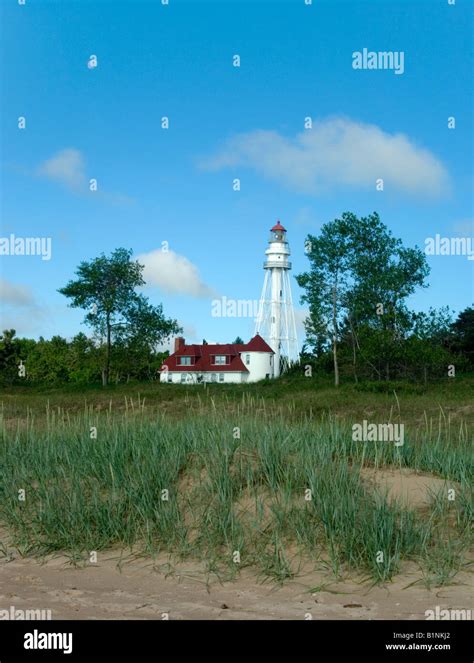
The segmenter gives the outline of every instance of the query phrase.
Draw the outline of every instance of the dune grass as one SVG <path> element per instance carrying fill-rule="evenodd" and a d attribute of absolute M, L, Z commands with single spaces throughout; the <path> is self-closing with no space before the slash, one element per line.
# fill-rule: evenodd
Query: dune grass
<path fill-rule="evenodd" d="M 208 570 L 231 577 L 246 565 L 258 568 L 263 577 L 282 581 L 294 575 L 304 559 L 326 564 L 337 577 L 348 568 L 365 574 L 377 582 L 388 580 L 397 573 L 403 560 L 417 560 L 429 582 L 447 583 L 467 562 L 472 514 L 472 439 L 466 426 L 440 416 L 436 427 L 431 420 L 406 432 L 402 448 L 386 442 L 353 442 L 350 422 L 331 415 L 291 417 L 268 412 L 266 401 L 245 393 L 230 412 L 212 400 L 194 400 L 187 403 L 186 414 L 177 420 L 158 413 L 150 417 L 142 400 L 128 401 L 125 409 L 115 413 L 113 406 L 100 411 L 90 406 L 72 414 L 59 409 L 47 410 L 40 425 L 31 413 L 14 427 L 1 424 L 0 461 L 0 523 L 6 526 L 23 554 L 41 555 L 64 550 L 76 560 L 87 560 L 91 551 L 101 551 L 118 544 L 150 556 L 166 550 L 180 558 L 190 557 L 206 561 Z M 405 467 L 434 473 L 447 481 L 444 489 L 434 496 L 430 508 L 421 512 L 389 499 L 362 480 L 362 467 Z M 455 487 L 455 499 L 448 500 L 448 489 Z"/>
<path fill-rule="evenodd" d="M 401 382 L 354 383 L 346 379 L 336 390 L 330 376 L 316 376 L 311 378 L 292 376 L 245 385 L 231 384 L 205 384 L 201 386 L 189 386 L 155 383 L 137 383 L 110 385 L 106 390 L 96 384 L 87 386 L 70 384 L 53 387 L 18 386 L 0 389 L 0 403 L 6 420 L 23 419 L 27 410 L 35 415 L 37 423 L 44 417 L 47 407 L 60 409 L 72 413 L 80 413 L 86 404 L 99 411 L 109 410 L 127 412 L 139 400 L 146 399 L 146 411 L 180 419 L 190 406 L 202 413 L 203 409 L 212 410 L 211 400 L 223 413 L 238 412 L 246 398 L 260 405 L 264 400 L 266 413 L 278 414 L 289 420 L 297 420 L 305 416 L 337 415 L 345 419 L 362 418 L 362 414 L 385 421 L 400 409 L 405 423 L 425 425 L 426 417 L 437 431 L 439 416 L 474 425 L 474 375 L 465 375 L 424 385 Z"/>

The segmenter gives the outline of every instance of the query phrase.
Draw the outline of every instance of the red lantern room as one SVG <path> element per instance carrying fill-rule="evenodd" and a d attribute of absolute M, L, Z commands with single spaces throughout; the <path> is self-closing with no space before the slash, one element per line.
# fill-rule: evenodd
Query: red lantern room
<path fill-rule="evenodd" d="M 286 229 L 282 225 L 278 219 L 277 222 L 271 229 L 270 232 L 271 232 L 270 241 L 276 242 L 286 242 Z"/>

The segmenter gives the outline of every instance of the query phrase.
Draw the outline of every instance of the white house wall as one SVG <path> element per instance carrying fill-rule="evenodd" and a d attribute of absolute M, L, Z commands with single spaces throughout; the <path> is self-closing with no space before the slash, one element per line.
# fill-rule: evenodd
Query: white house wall
<path fill-rule="evenodd" d="M 202 384 L 202 382 L 198 383 L 197 378 L 198 375 L 202 375 L 204 383 L 212 383 L 211 377 L 212 373 L 208 372 L 200 373 L 193 373 L 191 372 L 187 373 L 180 371 L 163 371 L 160 376 L 160 382 L 179 384 L 183 384 L 181 376 L 184 374 L 186 376 L 186 380 L 185 384 Z M 219 384 L 228 383 L 241 383 L 247 381 L 247 373 L 235 372 L 230 373 L 222 372 L 216 372 L 217 379 L 213 382 Z M 224 379 L 223 382 L 219 382 L 219 375 L 223 375 Z"/>
<path fill-rule="evenodd" d="M 226 383 L 232 383 L 255 382 L 266 378 L 267 375 L 273 377 L 273 355 L 267 352 L 258 352 L 253 351 L 240 353 L 242 361 L 249 372 L 235 372 L 216 371 L 216 383 L 219 383 L 219 376 L 223 374 L 224 380 L 219 384 Z M 172 384 L 182 384 L 181 379 L 184 371 L 174 371 L 170 370 L 161 372 L 160 377 L 160 382 L 168 383 L 170 376 Z M 186 373 L 186 384 L 198 384 L 197 379 L 197 375 L 202 375 L 205 382 L 211 382 L 212 371 L 203 373 L 190 371 Z M 247 363 L 247 355 L 249 359 L 249 363 Z"/>
<path fill-rule="evenodd" d="M 249 370 L 248 382 L 255 382 L 264 379 L 268 374 L 271 378 L 273 375 L 272 359 L 273 355 L 268 352 L 254 352 L 242 352 L 240 356 L 245 366 Z M 247 355 L 249 358 L 249 362 L 247 365 Z"/>

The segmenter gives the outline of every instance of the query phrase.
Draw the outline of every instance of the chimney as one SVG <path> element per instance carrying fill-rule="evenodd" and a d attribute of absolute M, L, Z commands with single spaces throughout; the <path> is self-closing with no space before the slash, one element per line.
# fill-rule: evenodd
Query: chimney
<path fill-rule="evenodd" d="M 185 339 L 182 337 L 177 337 L 175 338 L 174 347 L 174 352 L 176 352 L 185 346 Z"/>

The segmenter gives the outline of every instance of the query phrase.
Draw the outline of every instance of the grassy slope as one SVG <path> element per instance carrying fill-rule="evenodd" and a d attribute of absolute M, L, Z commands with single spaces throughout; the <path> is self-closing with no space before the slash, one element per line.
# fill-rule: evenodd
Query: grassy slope
<path fill-rule="evenodd" d="M 76 559 L 110 545 L 139 546 L 149 554 L 165 549 L 183 556 L 192 555 L 206 560 L 210 569 L 233 573 L 238 569 L 231 556 L 240 550 L 243 565 L 257 565 L 265 576 L 282 580 L 294 573 L 293 551 L 315 560 L 324 560 L 337 575 L 344 565 L 360 570 L 380 581 L 391 577 L 403 559 L 417 559 L 427 577 L 445 583 L 465 564 L 471 515 L 473 379 L 465 378 L 420 388 L 404 385 L 389 385 L 387 393 L 364 391 L 349 383 L 337 390 L 326 382 L 299 378 L 246 386 L 182 387 L 178 385 L 124 385 L 109 388 L 16 389 L 0 393 L 5 426 L 1 427 L 0 466 L 0 520 L 7 525 L 25 554 L 67 549 Z M 456 500 L 448 502 L 445 488 L 434 500 L 427 514 L 388 503 L 382 494 L 374 494 L 361 478 L 362 467 L 408 467 L 435 473 L 456 489 Z M 406 423 L 405 445 L 401 449 L 389 444 L 352 442 L 350 421 L 363 419 Z M 18 502 L 18 489 L 26 489 L 26 502 Z M 90 426 L 97 426 L 97 440 L 89 436 Z M 310 503 L 303 498 L 308 487 L 313 492 Z M 384 563 L 375 561 L 378 551 L 384 551 Z M 169 500 L 162 502 L 162 489 L 169 490 Z M 240 429 L 241 437 L 235 437 L 235 426 Z"/>
<path fill-rule="evenodd" d="M 28 409 L 37 416 L 44 415 L 47 405 L 51 408 L 60 408 L 71 413 L 82 411 L 86 404 L 100 410 L 111 408 L 115 411 L 130 408 L 138 399 L 145 400 L 146 411 L 158 412 L 179 418 L 187 413 L 190 408 L 206 406 L 211 410 L 216 407 L 223 412 L 234 411 L 245 398 L 254 399 L 260 408 L 264 399 L 266 411 L 280 412 L 292 419 L 308 416 L 318 418 L 324 414 L 332 414 L 353 421 L 364 419 L 386 421 L 398 414 L 405 424 L 424 424 L 427 418 L 437 421 L 440 416 L 467 423 L 474 423 L 474 374 L 430 384 L 426 387 L 401 383 L 373 383 L 359 386 L 348 382 L 336 389 L 328 379 L 294 377 L 249 385 L 228 385 L 186 386 L 151 383 L 112 385 L 106 389 L 98 386 L 82 387 L 71 385 L 53 388 L 16 387 L 8 389 L 0 389 L 0 404 L 3 409 L 5 419 L 24 418 Z"/>

